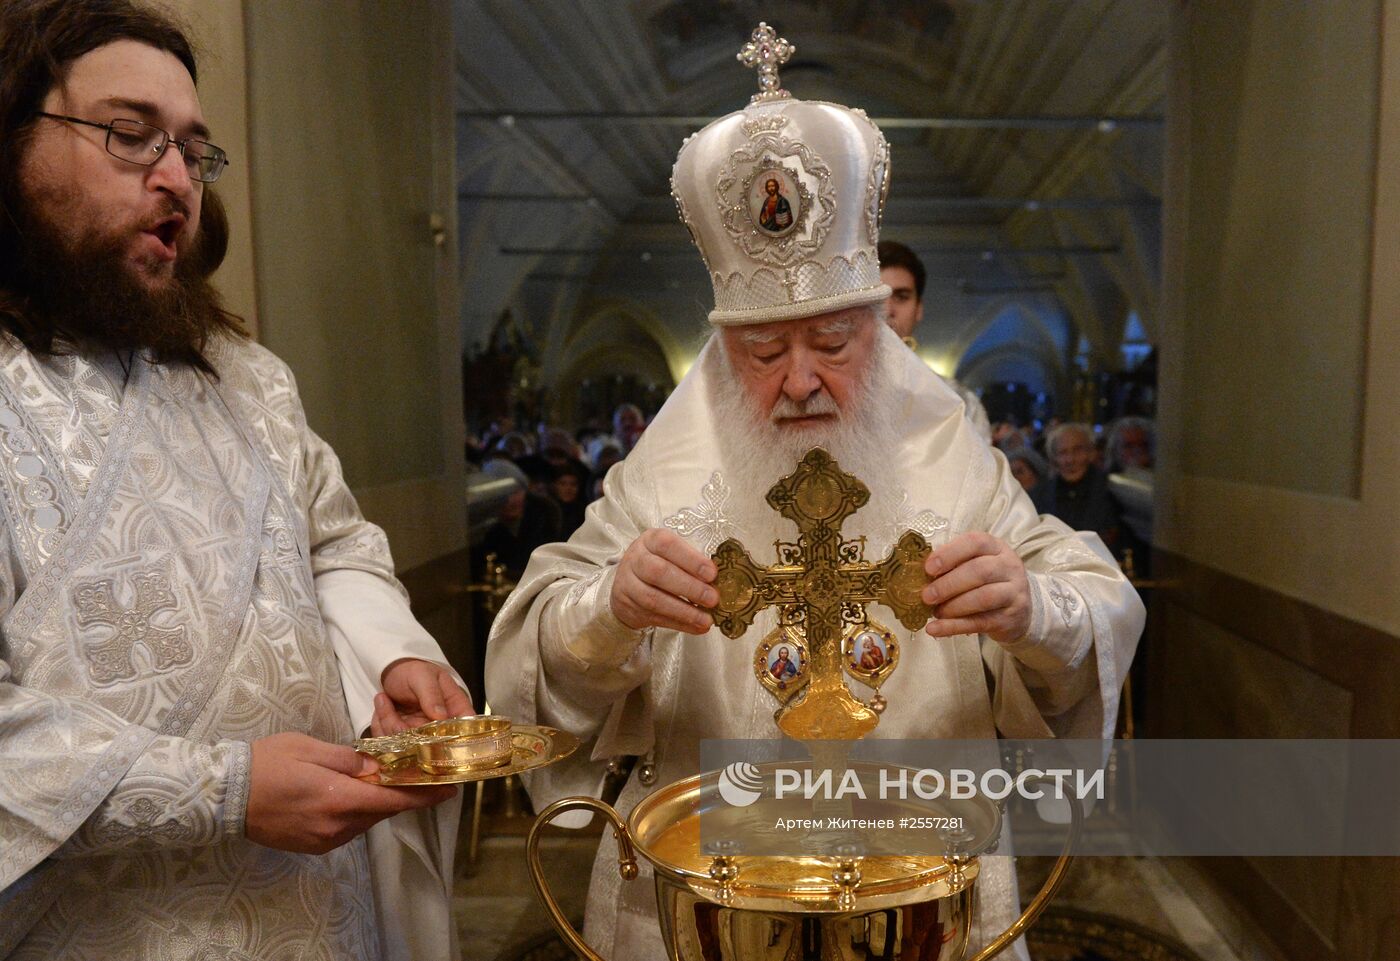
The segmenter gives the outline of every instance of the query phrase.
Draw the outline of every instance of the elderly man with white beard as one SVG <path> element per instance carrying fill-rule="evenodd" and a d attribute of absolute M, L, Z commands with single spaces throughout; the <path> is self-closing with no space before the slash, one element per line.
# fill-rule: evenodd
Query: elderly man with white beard
<path fill-rule="evenodd" d="M 608 473 L 604 494 L 570 542 L 540 547 L 493 627 L 487 658 L 487 692 L 493 708 L 521 723 L 547 723 L 580 734 L 586 745 L 570 760 L 534 774 L 528 785 L 537 807 L 567 795 L 598 794 L 610 759 L 628 754 L 641 758 L 616 804 L 625 813 L 653 787 L 697 773 L 701 739 L 777 737 L 772 701 L 754 677 L 755 648 L 777 625 L 770 607 L 740 640 L 723 637 L 706 611 L 718 601 L 712 552 L 725 538 L 738 537 L 760 565 L 776 562 L 775 541 L 794 539 L 794 527 L 765 504 L 764 495 L 811 447 L 822 446 L 870 488 L 870 501 L 846 521 L 842 536 L 866 538 L 866 557 L 882 557 L 903 531 L 914 529 L 931 541 L 924 598 L 935 614 L 922 631 L 904 632 L 899 667 L 880 690 L 889 700 L 876 735 L 901 738 L 1112 737 L 1119 691 L 1143 624 L 1143 606 L 1098 538 L 1037 515 L 1002 455 L 982 442 L 967 422 L 959 397 L 902 344 L 877 313 L 890 290 L 880 282 L 874 249 L 889 157 L 883 138 L 864 114 L 830 103 L 803 103 L 777 88 L 776 77 L 747 109 L 717 120 L 683 145 L 673 177 L 674 194 L 716 284 L 715 333 L 628 458 Z M 589 890 L 585 938 L 608 959 L 664 958 L 651 881 L 620 882 L 610 839 L 600 849 Z M 1009 858 L 984 859 L 973 943 L 982 944 L 1014 922 L 1018 902 Z M 763 182 L 781 176 L 795 212 L 792 224 L 765 237 L 760 218 Z M 872 616 L 896 624 L 890 612 L 872 604 Z"/>

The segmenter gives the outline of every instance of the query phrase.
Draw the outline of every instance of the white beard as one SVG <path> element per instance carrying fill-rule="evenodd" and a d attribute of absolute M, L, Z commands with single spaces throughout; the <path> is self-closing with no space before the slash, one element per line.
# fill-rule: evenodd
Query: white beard
<path fill-rule="evenodd" d="M 889 463 L 901 443 L 895 426 L 897 397 L 887 386 L 898 382 L 901 341 L 881 324 L 867 369 L 857 389 L 850 409 L 839 410 L 835 422 L 799 427 L 772 421 L 769 411 L 757 410 L 736 375 L 722 342 L 711 346 L 715 356 L 708 401 L 715 409 L 735 411 L 721 450 L 731 492 L 728 508 L 735 527 L 756 562 L 768 565 L 776 560 L 775 540 L 794 541 L 798 535 L 794 524 L 773 510 L 766 502 L 766 493 L 778 480 L 794 471 L 802 457 L 813 447 L 822 447 L 835 458 L 841 470 L 856 476 L 871 490 L 871 500 L 845 523 L 843 537 L 868 536 L 866 558 L 885 550 L 901 492 L 888 484 L 882 466 Z"/>

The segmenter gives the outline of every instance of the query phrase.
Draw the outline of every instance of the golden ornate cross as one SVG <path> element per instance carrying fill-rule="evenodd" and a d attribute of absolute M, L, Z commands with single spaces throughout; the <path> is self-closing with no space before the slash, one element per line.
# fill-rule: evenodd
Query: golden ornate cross
<path fill-rule="evenodd" d="M 824 448 L 812 448 L 801 460 L 796 471 L 777 482 L 766 495 L 769 506 L 798 525 L 797 543 L 778 542 L 779 563 L 769 568 L 756 565 L 742 544 L 732 537 L 721 544 L 713 556 L 718 572 L 715 584 L 721 599 L 712 611 L 716 625 L 729 638 L 741 637 L 762 608 L 780 607 L 780 623 L 803 628 L 810 652 L 810 679 L 802 699 L 781 709 L 778 725 L 789 736 L 802 740 L 860 738 L 878 726 L 878 715 L 849 692 L 843 677 L 841 642 L 846 626 L 866 624 L 865 605 L 878 602 L 890 608 L 907 629 L 922 627 L 933 614 L 920 595 L 928 580 L 922 564 L 932 549 L 923 535 L 906 530 L 885 560 L 870 564 L 863 559 L 864 539 L 843 540 L 840 529 L 846 519 L 869 501 L 870 492 L 860 480 L 844 472 Z"/>

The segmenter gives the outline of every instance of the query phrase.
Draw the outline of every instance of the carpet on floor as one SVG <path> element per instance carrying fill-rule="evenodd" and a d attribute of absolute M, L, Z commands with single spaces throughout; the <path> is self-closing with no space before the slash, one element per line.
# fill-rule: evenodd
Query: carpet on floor
<path fill-rule="evenodd" d="M 1051 907 L 1040 917 L 1027 934 L 1027 941 L 1033 961 L 1200 961 L 1199 957 L 1177 941 L 1137 924 L 1100 913 L 1066 908 Z"/>

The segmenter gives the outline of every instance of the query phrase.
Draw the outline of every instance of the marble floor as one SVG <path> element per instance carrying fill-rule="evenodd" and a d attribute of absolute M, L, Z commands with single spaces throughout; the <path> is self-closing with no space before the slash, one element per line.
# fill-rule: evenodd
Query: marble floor
<path fill-rule="evenodd" d="M 483 838 L 476 864 L 468 863 L 465 850 L 459 850 L 454 906 L 463 961 L 504 961 L 518 957 L 523 949 L 553 931 L 548 914 L 531 886 L 526 865 L 525 839 L 521 833 Z M 541 858 L 562 910 L 577 924 L 581 925 L 587 883 L 600 838 L 596 832 L 579 835 L 547 837 L 541 844 Z"/>
<path fill-rule="evenodd" d="M 1204 961 L 1280 961 L 1264 942 L 1183 862 L 1164 858 L 1084 858 L 1074 861 L 1055 904 L 1121 917 L 1184 943 Z M 475 864 L 467 858 L 468 825 L 464 823 L 458 862 L 455 909 L 464 961 L 505 961 L 519 957 L 522 950 L 550 934 L 549 918 L 530 887 L 524 851 L 526 819 L 490 818 Z M 600 833 L 560 832 L 546 838 L 541 846 L 544 865 L 563 910 L 574 920 L 581 919 L 587 881 Z M 1053 858 L 1021 857 L 1017 865 L 1024 901 L 1032 896 L 1051 869 Z"/>

